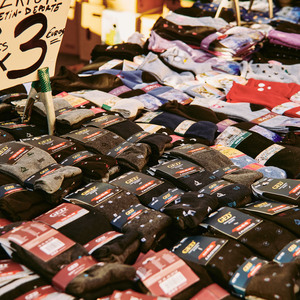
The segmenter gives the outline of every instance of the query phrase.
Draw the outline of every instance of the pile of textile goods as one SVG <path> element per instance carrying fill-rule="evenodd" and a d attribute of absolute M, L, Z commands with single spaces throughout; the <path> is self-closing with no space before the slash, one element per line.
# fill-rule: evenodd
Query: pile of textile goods
<path fill-rule="evenodd" d="M 128 41 L 111 46 L 94 45 L 90 62 L 76 73 L 64 66 L 50 79 L 55 115 L 54 134 L 48 132 L 46 107 L 37 98 L 33 103 L 29 119 L 23 122 L 22 112 L 29 93 L 28 86 L 24 84 L 0 91 L 0 255 L 1 299 L 174 299 L 227 299 L 299 300 L 300 272 L 300 69 L 299 63 L 300 39 L 299 10 L 292 8 L 293 14 L 282 14 L 286 7 L 275 9 L 273 20 L 262 14 L 257 17 L 249 12 L 241 14 L 242 26 L 234 26 L 234 13 L 228 8 L 218 18 L 213 18 L 217 5 L 196 1 L 192 7 L 176 9 L 157 19 L 147 41 L 134 32 Z"/>

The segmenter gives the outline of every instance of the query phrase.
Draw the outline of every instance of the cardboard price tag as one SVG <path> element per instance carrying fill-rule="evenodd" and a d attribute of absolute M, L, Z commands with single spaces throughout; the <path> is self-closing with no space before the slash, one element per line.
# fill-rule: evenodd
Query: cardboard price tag
<path fill-rule="evenodd" d="M 50 72 L 50 76 L 54 76 L 56 61 L 61 42 L 63 38 L 67 16 L 70 5 L 70 0 L 63 1 L 51 0 L 44 0 L 36 1 L 30 0 L 26 1 L 0 0 L 0 67 L 1 89 L 7 88 L 22 83 L 39 80 L 37 70 L 48 66 Z"/>

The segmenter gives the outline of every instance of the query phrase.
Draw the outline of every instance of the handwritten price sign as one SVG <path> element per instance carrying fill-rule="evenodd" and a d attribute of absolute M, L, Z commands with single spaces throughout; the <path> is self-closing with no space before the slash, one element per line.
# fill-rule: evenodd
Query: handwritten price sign
<path fill-rule="evenodd" d="M 37 70 L 44 67 L 48 67 L 50 76 L 54 76 L 56 61 L 62 39 L 64 34 L 68 11 L 70 4 L 70 0 L 0 0 L 0 90 L 22 83 L 38 80 L 38 74 Z"/>

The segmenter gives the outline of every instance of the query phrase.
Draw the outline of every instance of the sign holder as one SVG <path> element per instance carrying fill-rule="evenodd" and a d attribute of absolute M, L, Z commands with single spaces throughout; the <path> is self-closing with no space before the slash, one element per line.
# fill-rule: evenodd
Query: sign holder
<path fill-rule="evenodd" d="M 48 132 L 49 135 L 53 135 L 55 128 L 55 113 L 53 101 L 51 85 L 49 73 L 49 67 L 45 67 L 37 70 L 38 74 L 38 80 L 32 82 L 31 86 L 24 109 L 22 118 L 22 122 L 26 123 L 30 121 L 33 106 L 36 101 L 40 101 L 44 104 L 47 116 Z"/>

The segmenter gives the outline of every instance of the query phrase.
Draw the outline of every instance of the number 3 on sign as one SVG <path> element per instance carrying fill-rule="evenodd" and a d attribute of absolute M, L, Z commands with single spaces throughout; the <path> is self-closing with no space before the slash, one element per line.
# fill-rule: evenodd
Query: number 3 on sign
<path fill-rule="evenodd" d="M 54 75 L 56 61 L 60 45 L 63 38 L 67 16 L 70 4 L 70 0 L 61 2 L 57 0 L 29 0 L 25 1 L 13 0 L 0 0 L 0 90 L 19 84 L 38 80 L 37 70 L 44 67 L 48 67 L 50 76 Z"/>

